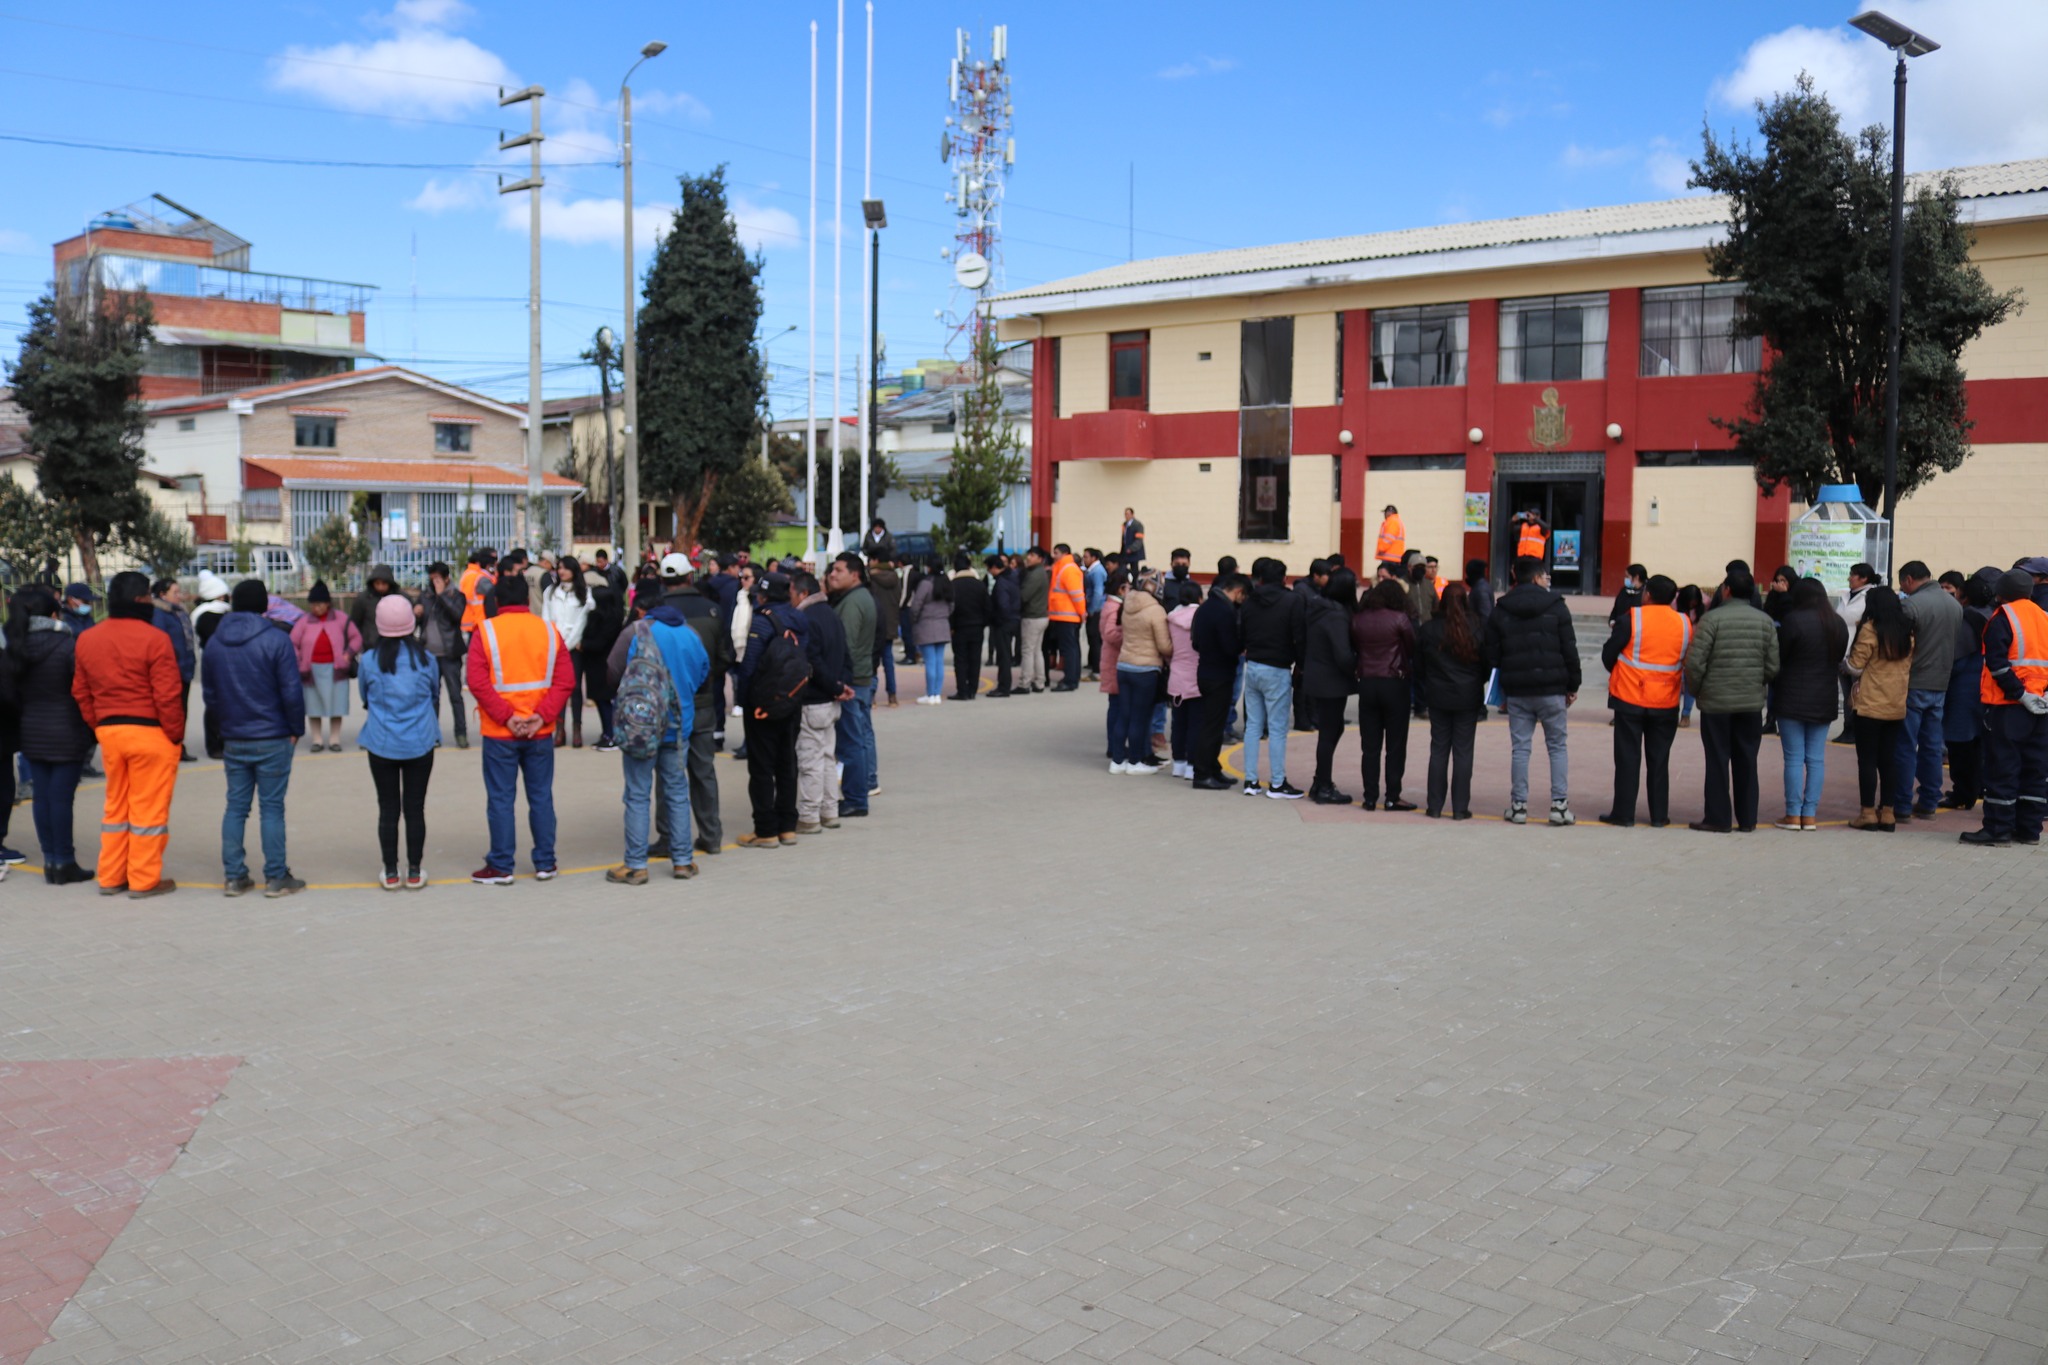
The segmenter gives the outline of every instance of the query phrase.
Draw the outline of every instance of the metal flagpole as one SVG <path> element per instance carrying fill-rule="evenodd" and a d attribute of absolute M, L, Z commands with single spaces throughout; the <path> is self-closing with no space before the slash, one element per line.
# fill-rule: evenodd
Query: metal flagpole
<path fill-rule="evenodd" d="M 841 389 L 843 332 L 842 328 L 844 89 L 844 0 L 838 0 L 835 48 L 835 132 L 833 304 L 833 377 L 830 416 L 832 435 L 832 523 L 827 539 L 828 552 L 838 553 L 843 523 L 841 437 L 843 423 L 838 419 L 842 409 Z"/>
<path fill-rule="evenodd" d="M 809 349 L 806 383 L 807 401 L 805 439 L 806 471 L 805 475 L 806 533 L 804 556 L 807 560 L 814 557 L 816 548 L 817 474 L 815 421 L 817 345 L 816 331 L 817 253 L 818 68 L 817 45 L 817 22 L 810 24 L 810 140 L 807 325 Z"/>
<path fill-rule="evenodd" d="M 872 380 L 878 363 L 873 332 L 872 327 L 862 346 L 859 386 L 860 397 L 859 500 L 855 532 L 863 538 L 874 512 L 870 499 L 870 466 L 872 462 L 872 412 L 876 399 Z M 865 7 L 866 22 L 865 147 L 863 201 L 872 201 L 874 29 L 874 4 L 869 0 Z M 863 253 L 863 309 L 872 318 L 880 280 L 873 266 L 872 253 Z"/>

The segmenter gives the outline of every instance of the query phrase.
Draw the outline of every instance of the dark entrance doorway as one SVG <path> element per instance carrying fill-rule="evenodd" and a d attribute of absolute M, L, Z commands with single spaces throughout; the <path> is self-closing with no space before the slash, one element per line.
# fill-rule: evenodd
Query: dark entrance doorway
<path fill-rule="evenodd" d="M 1545 558 L 1553 589 L 1569 595 L 1598 593 L 1600 584 L 1599 543 L 1602 518 L 1600 456 L 1568 455 L 1501 456 L 1493 502 L 1493 557 L 1497 583 L 1508 586 L 1516 545 L 1515 514 L 1533 508 L 1549 529 Z"/>

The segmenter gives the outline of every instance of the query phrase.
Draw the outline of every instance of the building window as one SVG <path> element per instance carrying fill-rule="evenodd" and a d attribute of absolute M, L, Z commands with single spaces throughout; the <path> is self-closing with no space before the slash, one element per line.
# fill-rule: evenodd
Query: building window
<path fill-rule="evenodd" d="M 311 533 L 336 516 L 347 517 L 350 511 L 352 498 L 351 492 L 340 490 L 293 489 L 291 493 L 291 544 L 294 549 L 300 547 Z"/>
<path fill-rule="evenodd" d="M 310 416 L 295 416 L 294 421 L 294 445 L 299 448 L 334 449 L 337 443 L 338 420 L 332 417 Z"/>
<path fill-rule="evenodd" d="M 1340 312 L 1335 315 L 1335 382 L 1334 393 L 1336 399 L 1340 404 L 1344 396 L 1345 379 L 1344 372 L 1344 358 L 1346 338 L 1346 313 Z"/>
<path fill-rule="evenodd" d="M 1283 317 L 1245 321 L 1241 324 L 1240 385 L 1240 405 L 1247 408 L 1290 405 L 1294 318 Z"/>
<path fill-rule="evenodd" d="M 1761 366 L 1761 337 L 1738 335 L 1746 313 L 1745 286 L 1738 282 L 1643 290 L 1641 375 L 1654 377 L 1757 372 Z"/>
<path fill-rule="evenodd" d="M 1464 385 L 1467 377 L 1468 307 L 1462 304 L 1374 310 L 1371 316 L 1373 345 L 1372 362 L 1372 388 Z"/>
<path fill-rule="evenodd" d="M 455 524 L 459 514 L 458 503 L 459 494 L 447 492 L 420 493 L 420 516 L 419 537 L 425 545 L 438 548 L 450 546 L 454 540 Z"/>
<path fill-rule="evenodd" d="M 1062 338 L 1054 337 L 1050 345 L 1050 375 L 1052 416 L 1058 419 L 1062 414 L 1062 401 L 1060 388 L 1061 380 Z"/>
<path fill-rule="evenodd" d="M 434 448 L 437 453 L 471 453 L 473 429 L 469 423 L 435 422 L 434 427 Z"/>
<path fill-rule="evenodd" d="M 180 432 L 194 432 L 196 428 L 196 418 L 186 417 L 177 419 L 176 429 Z"/>
<path fill-rule="evenodd" d="M 1289 539 L 1291 408 L 1267 406 L 1246 408 L 1240 413 L 1240 475 L 1238 537 L 1241 541 L 1285 541 Z"/>
<path fill-rule="evenodd" d="M 1505 300 L 1500 305 L 1499 382 L 1550 382 L 1603 379 L 1608 307 L 1606 294 L 1581 294 Z"/>
<path fill-rule="evenodd" d="M 1110 408 L 1145 410 L 1148 406 L 1149 332 L 1144 331 L 1113 333 L 1110 338 Z"/>
<path fill-rule="evenodd" d="M 281 491 L 278 487 L 245 489 L 241 512 L 243 521 L 276 522 L 282 518 Z"/>

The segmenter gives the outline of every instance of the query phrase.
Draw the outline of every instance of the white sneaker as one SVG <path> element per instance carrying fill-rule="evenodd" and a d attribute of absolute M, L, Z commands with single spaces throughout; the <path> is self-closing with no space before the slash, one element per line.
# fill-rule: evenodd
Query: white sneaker
<path fill-rule="evenodd" d="M 730 712 L 731 716 L 738 717 L 742 716 L 742 708 L 737 705 L 732 707 Z"/>
<path fill-rule="evenodd" d="M 1108 766 L 1108 771 L 1112 774 L 1120 775 L 1126 772 L 1126 765 L 1120 761 L 1111 761 Z"/>
<path fill-rule="evenodd" d="M 1140 762 L 1126 765 L 1125 771 L 1131 775 L 1152 775 L 1161 770 L 1161 765 Z"/>

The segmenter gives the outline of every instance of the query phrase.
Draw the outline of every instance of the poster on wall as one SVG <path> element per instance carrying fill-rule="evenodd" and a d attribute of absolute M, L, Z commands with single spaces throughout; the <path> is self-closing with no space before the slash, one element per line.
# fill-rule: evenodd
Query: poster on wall
<path fill-rule="evenodd" d="M 1866 547 L 1865 525 L 1855 522 L 1813 522 L 1794 525 L 1788 537 L 1788 559 L 1797 575 L 1819 578 L 1831 594 L 1838 595 L 1848 592 L 1848 570 L 1864 559 Z"/>
<path fill-rule="evenodd" d="M 1581 531 L 1558 530 L 1553 535 L 1553 567 L 1557 569 L 1576 569 L 1580 566 Z"/>
<path fill-rule="evenodd" d="M 409 539 L 407 511 L 403 506 L 387 509 L 384 514 L 382 538 L 387 543 L 403 543 Z"/>
<path fill-rule="evenodd" d="M 1255 479 L 1255 509 L 1262 512 L 1269 512 L 1277 510 L 1278 503 L 1277 486 L 1278 481 L 1277 476 L 1263 475 Z"/>
<path fill-rule="evenodd" d="M 1490 532 L 1490 492 L 1467 492 L 1464 496 L 1464 531 L 1469 532 Z"/>

